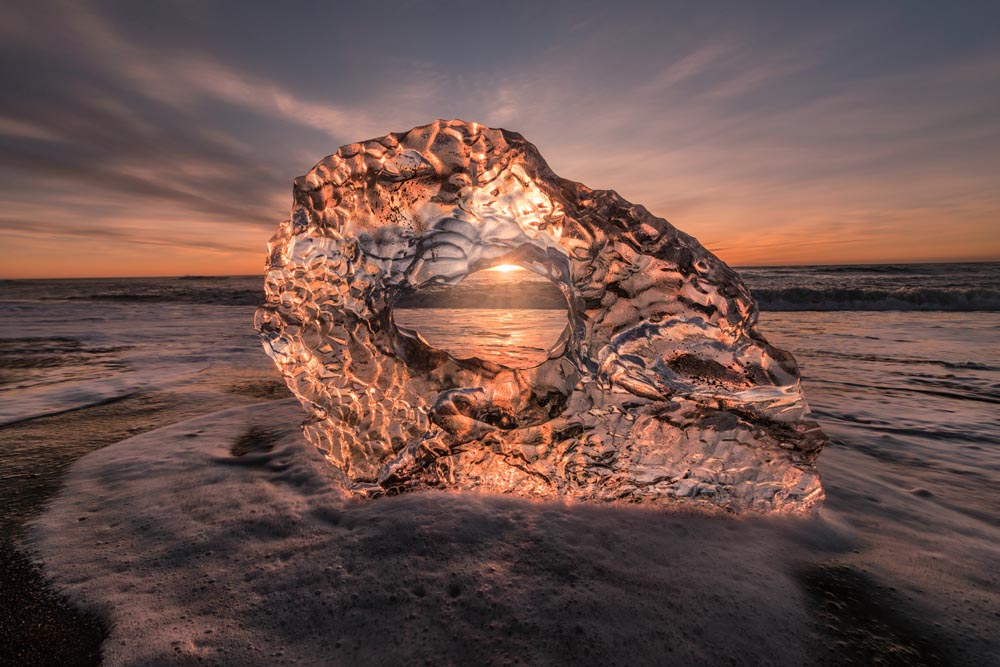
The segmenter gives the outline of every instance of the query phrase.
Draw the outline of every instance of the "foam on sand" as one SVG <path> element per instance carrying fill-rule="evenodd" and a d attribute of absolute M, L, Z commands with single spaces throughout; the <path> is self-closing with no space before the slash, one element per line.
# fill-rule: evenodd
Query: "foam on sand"
<path fill-rule="evenodd" d="M 891 656 L 916 664 L 932 662 L 934 637 L 923 628 L 907 628 L 888 608 L 898 602 L 862 571 L 821 565 L 861 549 L 863 540 L 826 509 L 823 519 L 735 518 L 670 514 L 642 507 L 531 501 L 512 497 L 429 491 L 365 502 L 350 500 L 319 453 L 286 424 L 294 423 L 298 403 L 287 400 L 223 411 L 129 439 L 87 455 L 73 466 L 65 488 L 34 528 L 34 543 L 57 587 L 107 620 L 112 630 L 103 650 L 106 665 L 221 664 L 673 664 L 835 664 L 846 650 L 862 647 L 854 657 Z"/>
<path fill-rule="evenodd" d="M 503 662 L 518 657 L 527 664 L 566 660 L 647 662 L 670 657 L 696 662 L 760 653 L 799 663 L 804 653 L 803 596 L 792 577 L 780 535 L 786 523 L 671 516 L 641 509 L 529 502 L 508 497 L 429 492 L 362 503 L 346 502 L 328 464 L 297 433 L 275 434 L 273 425 L 294 423 L 295 403 L 284 401 L 262 407 L 228 410 L 118 443 L 87 456 L 74 467 L 65 490 L 36 528 L 37 545 L 56 583 L 109 619 L 113 628 L 105 647 L 106 664 L 161 664 L 167 656 L 184 663 L 211 658 L 230 664 L 272 664 L 277 656 L 312 663 L 327 658 L 336 663 Z"/>

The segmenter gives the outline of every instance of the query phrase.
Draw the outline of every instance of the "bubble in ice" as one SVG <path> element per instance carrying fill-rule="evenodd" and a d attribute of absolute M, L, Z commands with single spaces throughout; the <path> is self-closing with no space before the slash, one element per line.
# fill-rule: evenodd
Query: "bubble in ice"
<path fill-rule="evenodd" d="M 757 307 L 740 276 L 690 236 L 610 190 L 595 190 L 555 175 L 534 146 L 517 133 L 464 121 L 439 121 L 402 133 L 344 146 L 295 181 L 292 213 L 269 243 L 265 304 L 257 311 L 256 324 L 266 350 L 309 415 L 303 430 L 358 495 L 375 496 L 432 487 L 554 497 L 761 512 L 806 513 L 817 509 L 825 496 L 814 463 L 827 438 L 807 414 L 795 358 L 769 344 L 757 329 Z M 456 359 L 393 320 L 394 303 L 426 287 L 456 284 L 469 274 L 502 264 L 521 266 L 553 281 L 565 295 L 569 325 L 540 365 L 516 369 L 478 358 Z"/>

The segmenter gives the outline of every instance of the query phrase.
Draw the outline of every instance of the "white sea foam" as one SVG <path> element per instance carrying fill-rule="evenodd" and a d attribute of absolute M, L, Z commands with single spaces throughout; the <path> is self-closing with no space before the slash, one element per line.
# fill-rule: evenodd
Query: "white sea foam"
<path fill-rule="evenodd" d="M 247 664 L 302 664 L 499 663 L 663 663 L 755 662 L 836 664 L 839 652 L 881 645 L 912 661 L 901 621 L 912 622 L 911 633 L 954 664 L 1000 664 L 1000 583 L 1000 531 L 996 503 L 1000 464 L 995 412 L 998 371 L 996 314 L 837 313 L 763 314 L 766 335 L 799 359 L 811 405 L 833 441 L 818 461 L 829 497 L 819 521 L 742 520 L 669 515 L 633 507 L 528 502 L 511 498 L 431 492 L 347 504 L 320 455 L 296 435 L 300 410 L 292 401 L 218 413 L 133 438 L 88 455 L 73 465 L 64 489 L 35 527 L 35 544 L 57 586 L 110 623 L 112 632 L 104 647 L 107 664 Z M 246 308 L 226 310 L 203 320 L 220 348 L 143 361 L 165 371 L 200 354 L 241 364 L 266 362 L 248 329 Z M 846 591 L 826 606 L 810 592 L 808 572 L 837 573 Z M 270 452 L 252 451 L 235 458 L 229 449 L 255 425 L 258 434 L 279 433 Z M 868 635 L 824 635 L 856 612 Z M 121 335 L 141 335 L 151 324 L 132 319 Z M 166 350 L 186 343 L 162 336 Z"/>
<path fill-rule="evenodd" d="M 864 453 L 833 446 L 821 460 L 832 500 L 818 520 L 679 516 L 637 507 L 542 502 L 467 493 L 424 492 L 366 502 L 348 501 L 331 468 L 293 429 L 298 407 L 290 400 L 213 414 L 127 440 L 88 455 L 74 466 L 64 490 L 34 529 L 35 544 L 57 586 L 110 622 L 111 634 L 103 647 L 106 665 L 219 664 L 503 664 L 518 659 L 524 664 L 722 664 L 766 661 L 778 665 L 806 664 L 827 653 L 818 624 L 825 613 L 801 582 L 819 567 L 837 566 L 857 574 L 864 586 L 849 592 L 865 604 L 904 605 L 904 616 L 931 614 L 937 625 L 917 628 L 960 665 L 996 657 L 997 589 L 975 585 L 996 561 L 998 530 L 939 501 L 939 481 L 904 479 L 895 467 L 874 465 Z M 871 642 L 892 631 L 877 625 L 865 630 Z M 243 437 L 243 455 L 233 456 L 232 446 Z"/>
<path fill-rule="evenodd" d="M 856 543 L 827 524 L 673 516 L 637 508 L 528 502 L 510 497 L 430 492 L 361 503 L 346 501 L 329 465 L 297 433 L 278 438 L 273 449 L 233 457 L 229 447 L 253 423 L 263 432 L 295 422 L 297 406 L 288 401 L 219 413 L 121 442 L 85 457 L 74 468 L 63 493 L 36 528 L 37 545 L 56 584 L 109 620 L 113 631 L 104 648 L 107 665 L 194 664 L 200 657 L 228 664 L 274 664 L 279 657 L 307 664 L 489 663 L 517 657 L 527 664 L 592 660 L 716 662 L 764 653 L 782 664 L 802 663 L 809 634 L 807 602 L 794 577 L 795 561 L 805 557 L 801 536 L 840 552 Z"/>

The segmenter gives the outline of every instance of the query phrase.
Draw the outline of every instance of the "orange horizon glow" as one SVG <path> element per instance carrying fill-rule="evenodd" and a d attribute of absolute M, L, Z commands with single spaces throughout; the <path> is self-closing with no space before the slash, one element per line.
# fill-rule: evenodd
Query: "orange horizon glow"
<path fill-rule="evenodd" d="M 70 239 L 45 239 L 44 243 L 22 238 L 4 239 L 0 229 L 0 242 L 8 255 L 0 279 L 47 279 L 206 276 L 264 275 L 265 252 L 237 247 L 229 251 L 177 247 L 96 243 Z M 878 247 L 869 248 L 867 252 L 837 253 L 839 243 L 823 253 L 824 248 L 792 243 L 781 252 L 774 252 L 773 248 L 752 248 L 750 240 L 719 248 L 705 242 L 706 247 L 730 266 L 735 267 L 883 264 L 907 264 L 1000 261 L 1000 252 L 931 255 L 895 253 L 880 254 Z M 504 274 L 527 270 L 517 265 L 504 264 L 487 269 Z M 258 239 L 266 238 L 269 234 L 257 232 Z"/>
<path fill-rule="evenodd" d="M 289 212 L 292 181 L 338 147 L 444 118 L 458 118 L 518 133 L 535 145 L 555 174 L 594 189 L 610 189 L 692 236 L 731 267 L 1000 261 L 1000 117 L 997 113 L 1000 43 L 986 27 L 997 24 L 987 5 L 956 12 L 943 5 L 918 12 L 832 3 L 805 13 L 756 6 L 718 16 L 718 9 L 660 3 L 576 8 L 568 14 L 556 4 L 538 2 L 533 19 L 484 7 L 460 13 L 418 4 L 395 6 L 381 28 L 397 36 L 423 34 L 436 46 L 413 58 L 409 39 L 357 40 L 355 26 L 372 24 L 368 5 L 324 7 L 307 26 L 276 5 L 234 14 L 219 7 L 187 11 L 81 3 L 54 13 L 38 3 L 15 3 L 3 10 L 0 28 L 10 53 L 32 68 L 8 68 L 0 75 L 10 99 L 0 115 L 0 244 L 0 279 L 263 274 L 266 243 Z M 508 48 L 482 50 L 484 34 L 492 31 Z M 302 62 L 354 62 L 347 68 L 302 68 Z M 301 38 L 294 53 L 282 47 L 292 26 Z"/>
<path fill-rule="evenodd" d="M 699 240 L 711 252 L 732 267 L 970 262 L 1000 261 L 1000 236 L 991 207 L 985 204 L 955 212 L 956 219 L 944 224 L 938 210 L 915 211 L 901 205 L 899 211 L 828 206 L 808 201 L 801 193 L 790 192 L 781 204 L 745 194 L 691 201 L 663 192 L 662 187 L 621 172 L 618 190 L 629 201 L 645 204 L 647 209 Z M 0 211 L 0 244 L 6 258 L 0 270 L 1 279 L 89 278 L 251 275 L 264 275 L 266 243 L 275 230 L 288 201 L 283 196 L 273 202 L 273 222 L 243 223 L 193 216 L 177 207 L 161 207 L 148 212 L 159 214 L 142 219 L 114 218 L 91 220 L 80 214 L 72 218 L 55 209 L 46 209 L 46 217 L 59 223 L 4 225 L 6 219 L 22 221 L 32 214 L 27 210 Z M 557 173 L 570 173 L 585 183 L 605 184 L 611 177 L 569 160 L 557 151 L 551 162 Z M 701 181 L 679 181 L 678 187 L 696 191 L 708 187 Z M 516 265 L 502 265 L 491 269 L 500 272 L 514 271 Z M 668 172 L 663 181 L 672 182 Z"/>

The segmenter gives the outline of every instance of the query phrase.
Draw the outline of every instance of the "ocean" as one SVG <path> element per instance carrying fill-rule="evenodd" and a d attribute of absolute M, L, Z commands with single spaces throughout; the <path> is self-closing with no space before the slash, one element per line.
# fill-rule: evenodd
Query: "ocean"
<path fill-rule="evenodd" d="M 996 654 L 1000 519 L 995 498 L 1000 476 L 1000 263 L 914 265 L 757 267 L 739 270 L 761 305 L 760 329 L 771 342 L 794 353 L 801 367 L 806 398 L 831 442 L 818 461 L 828 496 L 824 512 L 827 521 L 856 531 L 859 547 L 846 557 L 854 569 L 907 597 L 900 615 L 935 618 L 930 630 L 961 663 L 976 664 L 976 656 Z M 262 299 L 262 276 L 0 281 L 0 309 L 5 325 L 0 342 L 0 527 L 13 532 L 59 487 L 62 471 L 82 454 L 107 444 L 209 412 L 288 396 L 252 328 L 253 311 Z M 432 342 L 462 338 L 457 355 L 492 357 L 512 365 L 537 363 L 565 327 L 565 315 L 532 290 L 531 303 L 512 308 L 435 308 L 433 302 L 411 303 L 397 314 L 397 324 L 417 330 Z M 484 287 L 502 285 L 511 276 L 477 276 Z"/>
<path fill-rule="evenodd" d="M 842 311 L 846 310 L 899 311 L 1000 312 L 1000 262 L 974 263 L 849 265 L 839 266 L 735 267 L 752 291 L 763 311 Z M 165 278 L 136 278 L 0 280 L 0 304 L 70 302 L 178 303 L 220 305 L 256 305 L 261 301 L 263 276 L 235 276 L 225 277 L 185 276 Z M 491 272 L 480 272 L 467 278 L 462 284 L 474 284 L 486 280 Z M 550 307 L 552 302 L 543 302 L 532 307 Z M 502 280 L 504 275 L 493 273 L 493 281 Z"/>
<path fill-rule="evenodd" d="M 867 400 L 867 392 L 888 392 L 894 401 L 879 400 L 890 412 L 875 419 L 897 420 L 903 404 L 913 432 L 939 432 L 943 414 L 977 415 L 977 408 L 996 403 L 1000 385 L 997 328 L 1000 316 L 1000 263 L 852 266 L 756 267 L 739 270 L 761 307 L 761 328 L 772 341 L 792 351 L 801 362 L 808 396 L 823 414 L 846 420 L 871 417 L 877 403 Z M 262 299 L 262 278 L 257 276 L 54 280 L 9 280 L 0 282 L 0 311 L 7 325 L 0 337 L 0 425 L 105 402 L 152 389 L 198 386 L 227 369 L 250 368 L 266 373 L 269 367 L 252 330 L 252 312 Z M 444 303 L 414 298 L 397 306 L 395 321 L 460 357 L 477 355 L 518 368 L 541 362 L 565 327 L 565 315 L 557 309 L 562 296 L 548 281 L 523 271 L 517 274 L 488 271 L 475 274 L 451 290 Z M 968 439 L 996 438 L 990 420 L 970 420 L 947 427 Z M 841 387 L 837 405 L 823 405 L 822 392 Z M 911 402 L 920 400 L 923 408 L 914 416 Z"/>
<path fill-rule="evenodd" d="M 1000 322 L 1000 263 L 848 266 L 758 267 L 738 269 L 761 306 L 761 330 L 775 343 L 792 351 L 801 363 L 808 396 L 816 406 L 822 390 L 843 387 L 839 405 L 825 407 L 823 414 L 851 419 L 848 404 L 869 413 L 875 406 L 864 397 L 871 391 L 890 392 L 898 406 L 911 400 L 951 401 L 940 409 L 975 415 L 977 407 L 995 404 L 1000 386 L 997 326 Z M 92 405 L 153 389 L 197 386 L 236 369 L 270 370 L 252 328 L 252 311 L 262 300 L 262 276 L 52 280 L 9 280 L 0 282 L 0 311 L 7 325 L 0 337 L 0 425 Z M 527 272 L 507 273 L 488 271 L 472 275 L 439 300 L 414 298 L 396 306 L 396 325 L 418 330 L 427 340 L 460 357 L 478 356 L 519 368 L 542 362 L 566 325 L 565 314 L 557 309 L 562 295 L 547 281 Z M 967 438 L 996 438 L 990 424 L 973 420 Z M 934 403 L 923 407 L 931 431 L 938 431 L 941 418 Z M 883 417 L 890 422 L 899 416 L 894 409 Z"/>

